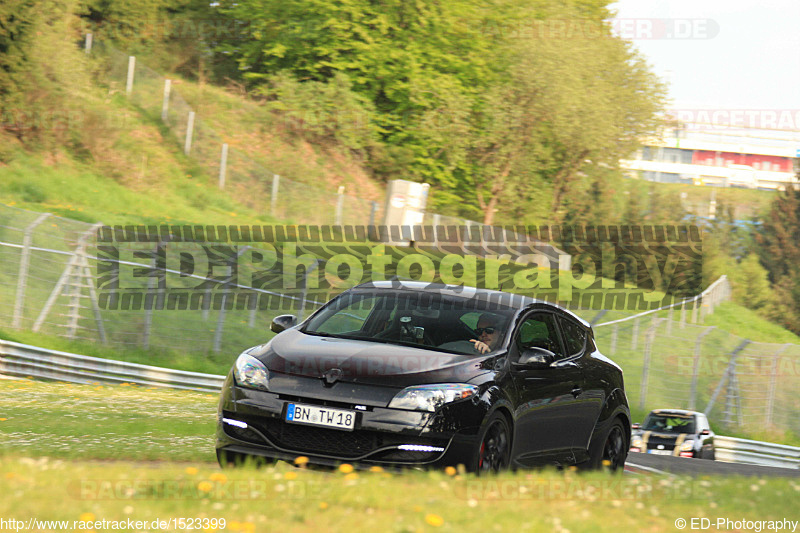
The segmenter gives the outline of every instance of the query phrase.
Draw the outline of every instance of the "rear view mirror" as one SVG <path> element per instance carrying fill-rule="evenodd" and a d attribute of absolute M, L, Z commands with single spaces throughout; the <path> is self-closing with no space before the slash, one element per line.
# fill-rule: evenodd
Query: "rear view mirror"
<path fill-rule="evenodd" d="M 701 431 L 700 435 L 703 436 L 710 435 L 710 430 L 706 429 L 705 429 Z"/>
<path fill-rule="evenodd" d="M 294 327 L 297 323 L 297 318 L 295 315 L 288 314 L 275 317 L 272 321 L 270 329 L 275 333 L 279 333 L 289 328 Z"/>
<path fill-rule="evenodd" d="M 548 367 L 555 359 L 555 354 L 549 350 L 539 347 L 532 347 L 523 351 L 517 364 L 517 366 L 523 366 L 529 368 L 541 368 Z"/>
<path fill-rule="evenodd" d="M 641 428 L 641 424 L 639 423 L 633 423 L 631 427 L 633 431 L 634 430 L 637 430 Z"/>

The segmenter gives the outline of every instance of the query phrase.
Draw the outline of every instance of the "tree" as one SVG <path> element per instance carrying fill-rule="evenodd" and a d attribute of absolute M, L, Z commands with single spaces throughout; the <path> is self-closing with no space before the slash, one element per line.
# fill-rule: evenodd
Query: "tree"
<path fill-rule="evenodd" d="M 775 313 L 777 319 L 794 332 L 800 333 L 800 286 L 797 282 L 800 277 L 800 189 L 794 186 L 787 186 L 786 190 L 775 198 L 760 231 L 756 236 L 761 261 L 769 273 L 769 277 L 776 289 L 778 301 L 776 304 L 783 310 Z M 800 170 L 797 175 L 800 181 Z"/>
<path fill-rule="evenodd" d="M 592 182 L 612 169 L 619 169 L 619 160 L 634 151 L 641 137 L 656 130 L 659 123 L 656 114 L 662 104 L 663 88 L 627 44 L 609 35 L 595 37 L 557 39 L 529 38 L 517 43 L 508 66 L 507 76 L 492 86 L 477 107 L 473 140 L 469 154 L 471 178 L 486 224 L 493 223 L 498 203 L 516 198 L 528 202 L 542 200 L 541 190 L 543 185 L 551 199 L 550 211 L 558 222 L 563 219 L 565 198 L 573 192 L 588 189 L 576 182 Z"/>

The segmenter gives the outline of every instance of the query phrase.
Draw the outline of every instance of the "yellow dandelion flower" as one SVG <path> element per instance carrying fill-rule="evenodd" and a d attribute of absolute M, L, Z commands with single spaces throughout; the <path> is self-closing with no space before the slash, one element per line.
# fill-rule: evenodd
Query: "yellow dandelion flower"
<path fill-rule="evenodd" d="M 2 421 L 6 421 L 9 419 L 5 418 L 0 418 L 0 422 Z"/>
<path fill-rule="evenodd" d="M 611 461 L 607 460 L 603 460 L 602 462 L 603 466 L 608 467 L 612 466 L 611 465 Z"/>
<path fill-rule="evenodd" d="M 445 469 L 445 473 L 449 476 L 455 476 L 457 472 L 456 468 L 452 466 L 447 466 Z"/>
<path fill-rule="evenodd" d="M 304 465 L 308 463 L 309 461 L 308 457 L 304 456 L 299 456 L 295 458 L 294 463 L 296 465 Z"/>
<path fill-rule="evenodd" d="M 209 492 L 212 490 L 213 486 L 210 482 L 206 481 L 201 481 L 197 486 L 198 490 L 202 492 Z"/>
<path fill-rule="evenodd" d="M 17 475 L 13 472 L 8 472 L 5 474 L 5 478 L 7 479 L 11 479 L 15 477 Z"/>
<path fill-rule="evenodd" d="M 344 476 L 345 481 L 346 480 L 354 480 L 359 478 L 358 474 L 354 472 L 352 472 Z"/>
<path fill-rule="evenodd" d="M 80 515 L 79 520 L 79 521 L 86 522 L 91 522 L 95 521 L 95 517 L 96 518 L 94 514 L 90 512 L 85 512 Z"/>
<path fill-rule="evenodd" d="M 223 483 L 227 482 L 227 477 L 226 475 L 222 473 L 217 472 L 210 475 L 209 478 L 212 481 Z"/>
<path fill-rule="evenodd" d="M 233 531 L 238 531 L 242 529 L 242 525 L 237 521 L 232 521 L 227 524 L 227 528 Z"/>
<path fill-rule="evenodd" d="M 328 508 L 329 506 L 330 505 L 326 502 L 320 502 L 319 504 L 319 508 L 322 510 L 324 510 Z"/>
<path fill-rule="evenodd" d="M 199 471 L 198 468 L 194 467 L 188 467 L 185 469 L 185 473 L 189 475 L 194 475 L 198 474 Z"/>
<path fill-rule="evenodd" d="M 436 527 L 441 527 L 444 523 L 444 519 L 440 516 L 436 514 L 426 514 L 425 519 L 426 523 L 430 525 Z"/>
<path fill-rule="evenodd" d="M 292 480 L 297 479 L 298 476 L 296 472 L 287 472 L 284 474 L 284 478 L 287 480 Z"/>
<path fill-rule="evenodd" d="M 379 473 L 380 473 L 384 471 L 382 467 L 378 466 L 371 466 L 369 470 L 370 472 Z"/>
<path fill-rule="evenodd" d="M 353 472 L 354 470 L 353 466 L 349 464 L 346 463 L 339 466 L 339 471 L 345 474 L 348 474 Z"/>

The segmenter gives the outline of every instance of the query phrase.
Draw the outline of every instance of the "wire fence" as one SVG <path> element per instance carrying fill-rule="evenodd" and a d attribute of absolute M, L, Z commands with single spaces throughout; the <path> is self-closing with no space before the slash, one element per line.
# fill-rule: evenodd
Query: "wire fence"
<path fill-rule="evenodd" d="M 795 392 L 800 370 L 800 345 L 757 342 L 702 324 L 705 316 L 714 310 L 710 304 L 717 296 L 706 294 L 704 299 L 657 314 L 642 315 L 595 326 L 596 341 L 601 352 L 609 354 L 624 368 L 626 389 L 631 405 L 645 411 L 659 408 L 681 408 L 706 412 L 715 427 L 728 429 L 757 428 L 765 432 L 789 432 L 800 435 L 800 401 Z M 698 317 L 699 323 L 690 323 L 693 315 Z"/>
<path fill-rule="evenodd" d="M 163 305 L 155 311 L 120 304 L 115 308 L 99 294 L 109 277 L 109 258 L 95 238 L 99 226 L 11 207 L 1 206 L 0 219 L 0 322 L 19 329 L 122 348 L 172 350 L 199 356 L 212 353 L 238 353 L 243 349 L 266 341 L 270 322 L 275 316 L 288 313 L 304 316 L 324 303 L 304 294 L 304 280 L 314 268 L 326 269 L 322 262 L 298 276 L 293 290 L 285 290 L 285 278 L 272 285 L 257 282 L 257 267 L 244 267 L 239 273 L 240 285 L 211 280 L 202 268 L 189 275 L 183 267 L 162 268 L 164 286 L 185 288 L 197 306 Z M 755 342 L 702 324 L 717 304 L 730 298 L 730 285 L 723 276 L 699 296 L 663 309 L 650 311 L 594 325 L 598 347 L 623 367 L 630 404 L 643 410 L 664 407 L 694 409 L 706 412 L 713 421 L 726 428 L 757 427 L 800 434 L 800 400 L 794 391 L 800 372 L 800 345 Z M 156 242 L 116 243 L 115 261 L 129 266 L 117 278 L 115 287 L 140 290 L 141 297 L 160 297 L 158 280 L 146 273 L 154 266 Z M 206 253 L 208 243 L 181 242 L 181 254 Z M 255 245 L 239 247 L 238 253 L 264 257 L 273 252 Z M 604 312 L 583 311 L 600 318 Z M 261 300 L 241 300 L 242 294 Z"/>

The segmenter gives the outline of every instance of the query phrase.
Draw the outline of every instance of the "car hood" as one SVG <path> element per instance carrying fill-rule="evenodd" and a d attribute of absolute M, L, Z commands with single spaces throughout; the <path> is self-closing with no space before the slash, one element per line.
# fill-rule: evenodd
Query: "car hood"
<path fill-rule="evenodd" d="M 270 371 L 293 376 L 315 378 L 324 381 L 326 373 L 330 376 L 332 369 L 340 369 L 332 373 L 336 375 L 335 382 L 370 384 L 400 388 L 419 384 L 465 382 L 487 371 L 490 365 L 486 363 L 492 356 L 466 356 L 404 346 L 365 341 L 308 335 L 296 329 L 289 329 L 276 336 L 270 343 L 251 349 L 248 353 L 262 361 Z"/>

